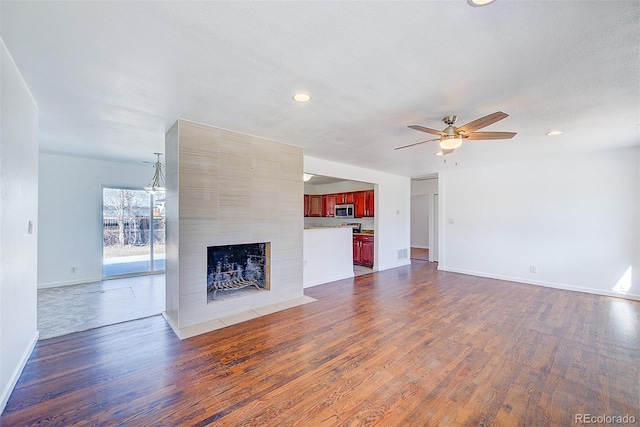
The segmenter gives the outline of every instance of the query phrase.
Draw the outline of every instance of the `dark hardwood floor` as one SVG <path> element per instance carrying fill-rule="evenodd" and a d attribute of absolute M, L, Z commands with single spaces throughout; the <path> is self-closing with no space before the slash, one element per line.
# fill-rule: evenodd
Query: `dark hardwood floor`
<path fill-rule="evenodd" d="M 221 426 L 443 425 L 574 426 L 575 414 L 632 415 L 640 425 L 640 302 L 519 284 L 437 271 L 435 263 L 415 261 L 413 265 L 306 289 L 306 293 L 318 301 L 192 338 L 180 342 L 160 316 L 95 329 L 39 342 L 9 401 L 0 423 L 4 426 L 40 425 Z"/>
<path fill-rule="evenodd" d="M 419 248 L 415 247 L 411 247 L 410 250 L 410 257 L 412 260 L 429 261 L 429 249 Z"/>

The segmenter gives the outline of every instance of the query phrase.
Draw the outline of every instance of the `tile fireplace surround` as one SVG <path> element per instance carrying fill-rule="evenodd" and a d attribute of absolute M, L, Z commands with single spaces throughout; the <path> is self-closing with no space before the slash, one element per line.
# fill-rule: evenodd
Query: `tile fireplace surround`
<path fill-rule="evenodd" d="M 167 133 L 165 141 L 166 165 L 166 204 L 167 236 L 166 273 L 166 308 L 165 317 L 178 336 L 184 338 L 314 300 L 303 295 L 303 261 L 302 257 L 303 235 L 303 154 L 301 148 L 179 119 Z M 253 242 L 270 242 L 270 289 L 247 293 L 239 298 L 228 298 L 207 302 L 207 247 L 244 244 Z"/>

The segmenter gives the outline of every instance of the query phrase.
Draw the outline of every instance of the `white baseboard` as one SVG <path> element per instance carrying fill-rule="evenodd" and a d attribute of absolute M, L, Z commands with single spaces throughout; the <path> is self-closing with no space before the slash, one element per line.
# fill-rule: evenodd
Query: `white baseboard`
<path fill-rule="evenodd" d="M 602 290 L 575 286 L 567 284 L 533 280 L 525 278 L 500 275 L 485 272 L 481 272 L 454 268 L 450 268 L 439 265 L 438 270 L 475 276 L 508 281 L 525 284 L 545 287 L 586 293 L 598 295 L 614 297 L 640 301 L 640 295 L 634 294 L 624 294 Z"/>
<path fill-rule="evenodd" d="M 38 289 L 42 289 L 58 287 L 77 285 L 82 284 L 95 283 L 101 281 L 102 279 L 85 278 L 83 279 L 72 281 L 48 282 L 50 283 L 39 283 L 37 286 Z"/>
<path fill-rule="evenodd" d="M 19 378 L 22 373 L 25 366 L 37 343 L 39 337 L 39 333 L 40 332 L 36 331 L 31 341 L 25 350 L 18 364 L 15 368 L 11 376 L 9 381 L 4 389 L 0 398 L 0 415 L 4 410 L 9 398 L 15 387 Z"/>
<path fill-rule="evenodd" d="M 411 261 L 409 257 L 406 260 L 392 264 L 385 265 L 379 266 L 374 266 L 374 270 L 377 271 L 382 271 L 408 265 L 411 265 Z"/>
<path fill-rule="evenodd" d="M 307 288 L 323 284 L 354 277 L 354 274 L 352 270 L 350 274 L 345 274 L 333 276 L 329 277 L 303 284 L 303 288 Z"/>
<path fill-rule="evenodd" d="M 411 245 L 411 248 L 423 249 L 427 249 L 428 251 L 429 247 L 428 246 L 416 245 Z"/>

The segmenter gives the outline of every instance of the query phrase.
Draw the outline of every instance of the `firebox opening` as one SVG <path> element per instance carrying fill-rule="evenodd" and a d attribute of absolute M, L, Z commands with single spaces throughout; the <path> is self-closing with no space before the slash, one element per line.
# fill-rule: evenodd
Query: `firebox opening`
<path fill-rule="evenodd" d="M 207 302 L 211 303 L 215 300 L 242 295 L 249 292 L 257 292 L 270 289 L 270 242 L 215 246 L 207 247 Z"/>

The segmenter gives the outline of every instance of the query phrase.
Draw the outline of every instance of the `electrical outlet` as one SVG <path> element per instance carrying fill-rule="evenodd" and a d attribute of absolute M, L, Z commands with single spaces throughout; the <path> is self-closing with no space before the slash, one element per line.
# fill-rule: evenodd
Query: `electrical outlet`
<path fill-rule="evenodd" d="M 77 268 L 75 267 L 71 267 L 71 273 L 74 274 L 77 272 Z"/>
<path fill-rule="evenodd" d="M 530 273 L 536 273 L 536 266 L 532 265 L 530 265 Z"/>

